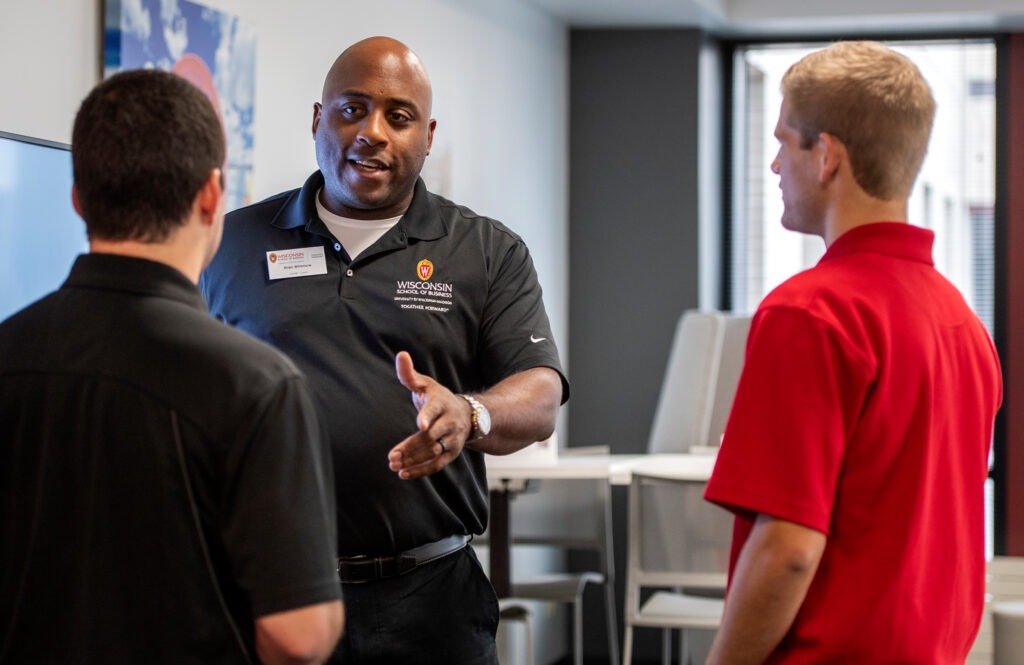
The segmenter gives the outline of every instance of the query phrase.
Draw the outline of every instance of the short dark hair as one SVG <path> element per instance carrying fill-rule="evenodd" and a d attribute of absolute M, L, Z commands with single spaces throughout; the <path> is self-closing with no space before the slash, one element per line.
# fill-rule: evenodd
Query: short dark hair
<path fill-rule="evenodd" d="M 178 75 L 159 70 L 132 70 L 116 74 L 97 85 L 81 104 L 74 122 L 71 147 L 74 179 L 79 205 L 90 238 L 159 242 L 166 239 L 175 228 L 184 224 L 196 196 L 213 169 L 223 168 L 226 148 L 222 126 L 210 100 L 194 85 Z"/>

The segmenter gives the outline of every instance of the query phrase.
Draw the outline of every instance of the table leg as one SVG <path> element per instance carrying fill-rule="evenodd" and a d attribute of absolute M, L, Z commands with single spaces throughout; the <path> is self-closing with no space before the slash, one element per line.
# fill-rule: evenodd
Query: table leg
<path fill-rule="evenodd" d="M 507 483 L 503 482 L 502 489 L 493 489 L 489 492 L 490 500 L 490 513 L 489 522 L 490 542 L 489 555 L 491 583 L 498 597 L 502 599 L 511 595 L 510 537 L 509 502 L 510 498 Z"/>

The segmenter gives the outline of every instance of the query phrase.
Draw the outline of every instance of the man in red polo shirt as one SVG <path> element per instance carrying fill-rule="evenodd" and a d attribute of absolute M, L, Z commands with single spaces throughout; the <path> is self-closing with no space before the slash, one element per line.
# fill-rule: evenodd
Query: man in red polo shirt
<path fill-rule="evenodd" d="M 781 178 L 784 228 L 822 237 L 828 249 L 818 265 L 788 280 L 765 298 L 753 319 L 743 373 L 706 498 L 735 512 L 736 521 L 725 614 L 708 663 L 963 663 L 978 629 L 984 596 L 984 487 L 994 418 L 1003 394 L 998 357 L 988 333 L 954 286 L 935 270 L 931 253 L 933 232 L 907 224 L 907 201 L 927 147 L 936 105 L 927 84 L 910 60 L 875 42 L 845 42 L 811 54 L 792 66 L 782 81 L 783 104 L 775 134 L 781 146 L 771 168 Z"/>

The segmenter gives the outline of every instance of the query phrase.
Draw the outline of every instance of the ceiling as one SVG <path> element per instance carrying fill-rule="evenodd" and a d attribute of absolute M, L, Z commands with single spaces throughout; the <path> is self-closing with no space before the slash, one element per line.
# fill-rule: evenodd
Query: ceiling
<path fill-rule="evenodd" d="M 698 27 L 723 36 L 849 34 L 1004 32 L 1024 30 L 1024 0 L 857 0 L 819 0 L 815 3 L 804 0 L 511 0 L 531 5 L 573 27 L 586 28 L 607 28 Z"/>

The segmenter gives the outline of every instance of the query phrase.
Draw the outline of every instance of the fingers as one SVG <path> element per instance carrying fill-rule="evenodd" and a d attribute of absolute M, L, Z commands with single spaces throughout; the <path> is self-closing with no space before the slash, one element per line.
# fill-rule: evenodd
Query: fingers
<path fill-rule="evenodd" d="M 428 377 L 416 371 L 410 354 L 404 351 L 399 351 L 395 357 L 395 363 L 396 375 L 399 381 L 403 386 L 411 391 L 412 402 L 417 410 L 417 427 L 424 432 L 431 426 L 433 419 L 429 413 L 424 414 L 424 407 L 431 402 L 431 390 L 441 386 Z"/>
<path fill-rule="evenodd" d="M 455 394 L 432 378 L 416 371 L 410 353 L 401 350 L 395 357 L 396 375 L 401 384 L 412 392 L 412 401 L 417 410 L 417 428 L 422 432 L 431 432 L 433 441 L 443 437 L 461 438 L 463 440 L 468 437 L 471 420 L 471 408 L 466 400 Z"/>
<path fill-rule="evenodd" d="M 412 400 L 417 410 L 417 432 L 398 444 L 389 452 L 388 459 L 389 468 L 404 479 L 412 479 L 435 473 L 459 456 L 470 433 L 471 421 L 471 408 L 467 401 L 431 378 L 416 371 L 410 353 L 401 350 L 395 356 L 395 369 L 398 380 L 404 387 L 412 392 Z"/>
<path fill-rule="evenodd" d="M 396 473 L 403 479 L 414 479 L 435 473 L 446 466 L 461 453 L 462 445 L 454 441 L 441 438 L 434 440 L 426 433 L 418 433 L 403 441 L 390 451 L 388 457 L 388 463 L 390 470 Z"/>

